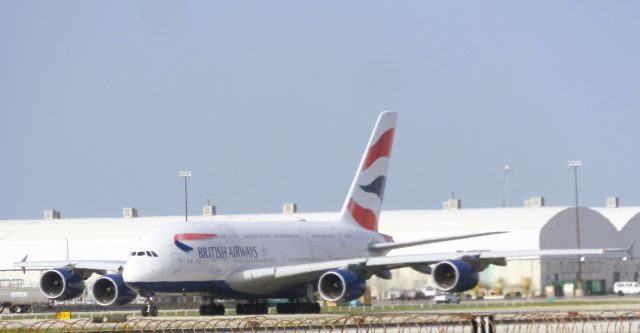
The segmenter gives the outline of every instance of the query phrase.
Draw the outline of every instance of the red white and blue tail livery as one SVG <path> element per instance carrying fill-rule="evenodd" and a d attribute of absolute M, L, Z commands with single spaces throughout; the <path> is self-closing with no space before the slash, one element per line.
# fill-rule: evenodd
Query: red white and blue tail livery
<path fill-rule="evenodd" d="M 362 159 L 356 173 L 340 214 L 340 219 L 356 223 L 366 229 L 377 232 L 378 222 L 382 204 L 389 165 L 397 118 L 397 112 L 383 112 L 379 116 Z"/>

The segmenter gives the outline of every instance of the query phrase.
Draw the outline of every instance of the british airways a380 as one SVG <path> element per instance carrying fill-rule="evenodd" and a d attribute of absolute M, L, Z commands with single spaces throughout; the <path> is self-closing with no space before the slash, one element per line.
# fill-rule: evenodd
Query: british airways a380
<path fill-rule="evenodd" d="M 479 273 L 491 264 L 506 265 L 506 257 L 525 257 L 547 255 L 584 255 L 626 250 L 586 249 L 519 251 L 474 251 L 388 256 L 388 252 L 394 249 L 444 241 L 495 234 L 501 231 L 401 242 L 394 242 L 392 238 L 377 231 L 396 123 L 397 112 L 382 112 L 378 119 L 337 220 L 324 222 L 296 221 L 267 222 L 179 222 L 166 225 L 145 235 L 131 252 L 126 261 L 89 261 L 30 262 L 25 260 L 13 264 L 24 269 L 47 268 L 40 278 L 40 289 L 45 296 L 54 300 L 69 300 L 79 296 L 85 291 L 85 280 L 94 273 L 101 274 L 91 288 L 97 304 L 117 307 L 131 302 L 140 294 L 148 299 L 142 310 L 142 316 L 155 316 L 159 312 L 154 300 L 157 293 L 190 293 L 202 295 L 205 301 L 200 308 L 200 315 L 223 315 L 226 309 L 214 299 L 240 299 L 236 307 L 237 314 L 263 314 L 268 312 L 267 299 L 288 299 L 290 303 L 282 303 L 277 306 L 278 313 L 318 313 L 321 307 L 315 301 L 316 294 L 326 301 L 345 302 L 359 298 L 364 294 L 367 280 L 374 275 L 386 279 L 391 278 L 391 270 L 407 266 L 426 274 L 432 274 L 437 288 L 454 293 L 469 290 L 478 285 Z"/>

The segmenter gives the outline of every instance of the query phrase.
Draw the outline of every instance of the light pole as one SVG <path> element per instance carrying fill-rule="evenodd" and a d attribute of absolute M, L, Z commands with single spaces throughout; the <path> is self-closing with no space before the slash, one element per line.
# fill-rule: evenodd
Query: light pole
<path fill-rule="evenodd" d="M 579 249 L 581 249 L 580 227 L 579 214 L 579 207 L 578 184 L 578 168 L 584 164 L 581 160 L 568 160 L 568 167 L 573 168 L 574 174 L 574 184 L 575 206 L 576 227 L 577 247 Z M 582 260 L 581 256 L 578 256 L 578 270 L 576 279 L 577 289 L 582 291 Z"/>
<path fill-rule="evenodd" d="M 506 164 L 502 166 L 505 174 L 505 196 L 504 207 L 508 208 L 510 205 L 510 201 L 509 182 L 509 178 L 510 174 L 513 170 L 509 164 Z"/>
<path fill-rule="evenodd" d="M 192 177 L 192 173 L 189 169 L 188 171 L 180 171 L 178 172 L 178 176 L 184 179 L 184 186 L 185 206 L 185 221 L 189 220 L 188 219 L 188 210 L 187 191 L 187 178 Z"/>

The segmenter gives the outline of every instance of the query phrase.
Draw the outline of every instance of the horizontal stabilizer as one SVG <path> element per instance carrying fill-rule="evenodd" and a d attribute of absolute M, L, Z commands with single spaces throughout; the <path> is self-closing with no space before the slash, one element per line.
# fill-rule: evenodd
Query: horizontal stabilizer
<path fill-rule="evenodd" d="M 463 235 L 442 237 L 400 242 L 376 243 L 369 246 L 369 251 L 387 251 L 395 249 L 415 246 L 427 244 L 443 242 L 462 239 L 478 237 L 505 233 L 508 231 L 497 231 L 493 232 L 489 232 L 470 234 Z"/>

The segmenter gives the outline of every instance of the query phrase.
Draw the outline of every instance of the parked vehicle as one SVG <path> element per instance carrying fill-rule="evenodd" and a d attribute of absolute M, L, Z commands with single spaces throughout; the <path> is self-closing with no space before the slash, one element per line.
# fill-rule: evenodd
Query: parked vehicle
<path fill-rule="evenodd" d="M 416 298 L 425 299 L 430 299 L 436 296 L 438 293 L 437 289 L 434 286 L 426 285 L 424 287 L 416 293 Z"/>
<path fill-rule="evenodd" d="M 391 300 L 395 300 L 402 299 L 402 297 L 405 292 L 404 290 L 394 288 L 389 290 L 388 289 L 387 298 Z"/>
<path fill-rule="evenodd" d="M 458 304 L 460 303 L 460 299 L 456 294 L 446 293 L 444 294 L 436 295 L 434 298 L 434 302 L 437 304 L 445 303 L 447 304 L 454 303 Z"/>
<path fill-rule="evenodd" d="M 4 312 L 5 309 L 8 309 L 10 313 L 25 313 L 32 312 L 34 302 L 37 303 L 47 304 L 48 300 L 43 296 L 37 288 L 26 288 L 4 287 L 0 287 L 0 313 Z"/>
<path fill-rule="evenodd" d="M 626 294 L 640 294 L 640 283 L 633 281 L 629 282 L 618 282 L 614 283 L 613 289 L 614 293 L 618 294 L 619 296 L 623 296 Z"/>
<path fill-rule="evenodd" d="M 403 291 L 400 297 L 401 300 L 409 300 L 418 299 L 420 296 L 418 291 L 414 290 L 406 290 L 404 291 Z"/>

